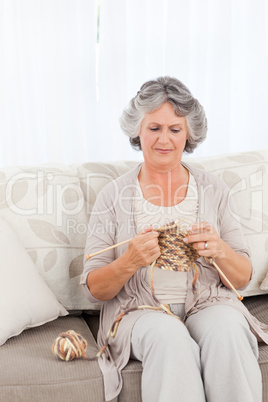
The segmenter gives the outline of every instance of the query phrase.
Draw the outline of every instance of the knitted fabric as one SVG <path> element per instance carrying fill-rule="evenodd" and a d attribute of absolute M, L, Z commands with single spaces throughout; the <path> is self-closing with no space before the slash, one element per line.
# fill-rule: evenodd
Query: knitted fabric
<path fill-rule="evenodd" d="M 195 260 L 200 257 L 196 250 L 194 249 L 192 245 L 184 242 L 183 239 L 187 236 L 187 232 L 181 231 L 179 226 L 173 222 L 171 224 L 162 227 L 156 230 L 159 234 L 158 241 L 161 253 L 160 257 L 156 261 L 154 267 L 159 268 L 166 270 L 178 271 L 183 272 L 187 272 L 191 270 L 193 266 Z"/>
<path fill-rule="evenodd" d="M 187 236 L 187 232 L 181 230 L 176 222 L 173 222 L 156 230 L 159 232 L 158 242 L 161 253 L 160 257 L 151 265 L 151 282 L 150 280 L 152 294 L 155 301 L 159 302 L 155 296 L 154 286 L 153 282 L 154 274 L 153 269 L 156 267 L 161 269 L 182 272 L 188 272 L 192 269 L 196 270 L 192 284 L 193 290 L 196 293 L 196 284 L 198 276 L 198 269 L 195 262 L 200 256 L 191 244 L 186 243 L 182 240 Z"/>

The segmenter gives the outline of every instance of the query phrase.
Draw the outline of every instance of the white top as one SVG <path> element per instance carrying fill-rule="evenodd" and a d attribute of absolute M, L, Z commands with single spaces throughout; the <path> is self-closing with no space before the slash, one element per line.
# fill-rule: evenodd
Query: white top
<path fill-rule="evenodd" d="M 156 229 L 171 222 L 182 218 L 181 227 L 186 229 L 190 225 L 197 222 L 198 200 L 198 194 L 196 182 L 193 176 L 190 174 L 187 193 L 185 199 L 180 203 L 176 205 L 168 207 L 158 206 L 151 203 L 144 198 L 138 180 L 137 182 L 134 206 L 134 214 L 138 232 L 151 225 Z M 154 286 L 155 294 L 159 301 L 166 304 L 181 303 L 185 303 L 187 287 L 187 272 L 170 271 L 157 268 L 154 268 Z M 150 284 L 151 277 L 150 268 L 148 266 L 146 274 L 146 281 Z"/>

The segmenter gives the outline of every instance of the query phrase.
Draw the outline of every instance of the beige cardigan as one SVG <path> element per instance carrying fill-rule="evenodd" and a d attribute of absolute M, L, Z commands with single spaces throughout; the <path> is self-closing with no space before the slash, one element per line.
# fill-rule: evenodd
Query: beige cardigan
<path fill-rule="evenodd" d="M 135 236 L 137 231 L 133 215 L 133 196 L 135 184 L 141 165 L 138 166 L 107 185 L 100 191 L 90 218 L 85 254 L 90 254 Z M 192 173 L 196 180 L 198 188 L 199 206 L 199 212 L 198 221 L 207 221 L 216 228 L 221 238 L 237 252 L 249 258 L 249 253 L 243 237 L 240 224 L 235 216 L 233 203 L 227 186 L 218 178 L 212 174 L 183 163 L 186 168 Z M 268 326 L 260 322 L 248 312 L 243 303 L 238 300 L 234 292 L 224 286 L 221 281 L 218 272 L 201 257 L 196 261 L 199 269 L 199 277 L 197 283 L 197 293 L 193 293 L 192 289 L 193 271 L 188 272 L 188 287 L 185 308 L 187 317 L 201 309 L 217 304 L 224 304 L 231 305 L 242 312 L 247 320 L 253 333 L 257 336 L 258 340 L 268 342 Z M 110 340 L 109 347 L 98 361 L 103 374 L 106 401 L 113 399 L 120 393 L 122 386 L 122 378 L 121 371 L 128 362 L 130 355 L 130 340 L 132 327 L 141 314 L 146 314 L 148 310 L 138 310 L 125 315 L 119 325 L 115 338 Z M 100 320 L 100 328 L 98 334 L 98 343 L 101 348 L 104 344 L 107 332 L 118 315 L 127 309 L 143 305 L 158 306 L 152 296 L 150 287 L 145 280 L 145 269 L 139 269 L 114 298 L 103 303 Z M 81 282 L 87 298 L 92 302 L 100 302 L 92 296 L 86 284 L 87 275 L 90 271 L 108 264 L 119 257 L 127 248 L 127 244 L 115 248 L 85 261 Z"/>

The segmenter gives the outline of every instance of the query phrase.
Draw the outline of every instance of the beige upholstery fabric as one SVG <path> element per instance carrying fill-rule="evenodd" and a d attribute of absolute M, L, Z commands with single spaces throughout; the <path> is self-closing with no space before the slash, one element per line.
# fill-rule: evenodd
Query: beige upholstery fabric
<path fill-rule="evenodd" d="M 43 326 L 25 331 L 18 337 L 13 338 L 7 341 L 0 349 L 1 362 L 0 369 L 0 400 L 7 402 L 23 401 L 48 402 L 56 401 L 59 402 L 89 402 L 104 401 L 103 379 L 97 362 L 78 359 L 68 362 L 63 361 L 55 357 L 52 352 L 51 348 L 54 341 L 59 334 L 69 329 L 73 329 L 84 337 L 88 342 L 87 355 L 92 358 L 97 353 L 98 349 L 91 333 L 83 319 L 80 317 L 64 317 Z"/>
<path fill-rule="evenodd" d="M 267 310 L 268 302 L 268 295 L 259 295 L 261 296 L 248 297 L 244 299 L 244 303 L 251 313 L 255 316 L 261 321 L 268 324 L 268 308 Z M 268 345 L 261 343 L 259 346 L 259 363 L 261 370 L 262 374 L 263 386 L 263 402 L 268 402 Z"/>

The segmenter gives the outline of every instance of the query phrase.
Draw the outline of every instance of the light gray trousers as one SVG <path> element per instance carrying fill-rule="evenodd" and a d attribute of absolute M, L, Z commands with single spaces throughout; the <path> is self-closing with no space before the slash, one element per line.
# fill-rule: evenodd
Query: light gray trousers
<path fill-rule="evenodd" d="M 185 325 L 177 319 L 166 314 L 155 312 L 148 313 L 140 317 L 135 324 L 132 333 L 132 357 L 141 361 L 143 366 L 142 383 L 142 402 L 262 402 L 262 384 L 260 368 L 257 361 L 258 355 L 258 346 L 256 338 L 250 330 L 247 321 L 241 313 L 231 306 L 217 305 L 201 310 L 187 319 Z M 184 316 L 184 304 L 171 305 L 172 312 L 180 317 Z"/>

